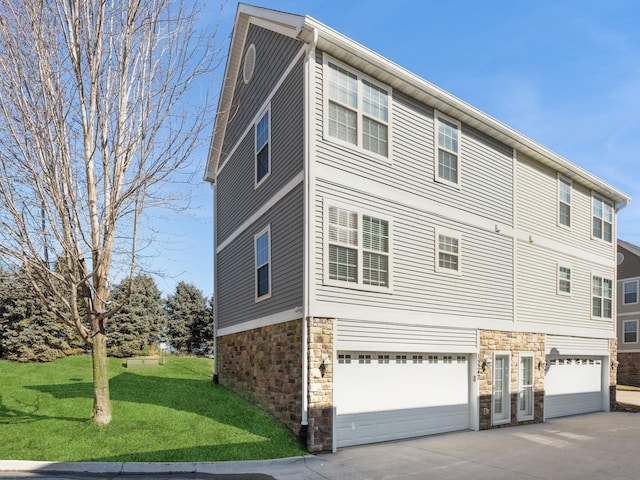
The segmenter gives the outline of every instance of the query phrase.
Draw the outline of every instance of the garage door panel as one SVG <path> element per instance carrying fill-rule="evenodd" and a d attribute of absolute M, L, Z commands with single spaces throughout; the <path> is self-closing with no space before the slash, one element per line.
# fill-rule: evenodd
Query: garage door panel
<path fill-rule="evenodd" d="M 336 430 L 338 447 L 392 440 L 447 432 L 469 428 L 469 404 L 458 405 L 372 412 L 348 414 L 340 415 L 338 411 Z"/>
<path fill-rule="evenodd" d="M 468 359 L 466 355 L 446 354 L 398 354 L 354 353 L 339 355 L 339 361 L 334 372 L 334 403 L 336 410 L 336 434 L 338 447 L 343 446 L 399 439 L 469 428 Z"/>
<path fill-rule="evenodd" d="M 602 373 L 603 363 L 601 359 L 565 357 L 561 358 L 548 358 L 547 369 L 545 377 L 545 417 L 550 418 L 598 411 L 602 410 L 603 401 L 602 382 Z"/>

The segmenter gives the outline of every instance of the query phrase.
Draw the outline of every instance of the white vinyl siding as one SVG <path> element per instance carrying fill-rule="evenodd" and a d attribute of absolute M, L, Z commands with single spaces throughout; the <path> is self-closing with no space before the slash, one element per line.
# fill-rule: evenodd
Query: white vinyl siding
<path fill-rule="evenodd" d="M 601 258 L 603 265 L 615 256 L 615 244 L 602 241 L 592 241 L 592 190 L 573 180 L 571 186 L 571 228 L 566 228 L 559 223 L 558 208 L 559 201 L 558 190 L 558 173 L 547 167 L 518 152 L 516 166 L 516 216 L 518 229 L 546 241 L 556 242 Z M 585 257 L 578 252 L 576 256 Z"/>
<path fill-rule="evenodd" d="M 378 83 L 349 67 L 325 56 L 324 61 L 325 68 L 326 126 L 326 133 L 327 137 L 339 142 L 356 147 L 380 157 L 388 158 L 390 148 L 390 107 L 391 89 Z"/>
<path fill-rule="evenodd" d="M 529 328 L 539 329 L 542 323 L 552 329 L 560 327 L 575 329 L 575 334 L 579 335 L 586 329 L 605 329 L 610 331 L 612 327 L 611 320 L 592 317 L 592 278 L 593 264 L 586 259 L 573 257 L 570 263 L 564 259 L 557 259 L 558 254 L 528 241 L 519 241 L 516 245 L 517 266 L 515 286 L 516 292 L 517 318 L 523 325 L 530 322 Z M 571 267 L 571 294 L 559 294 L 558 283 L 554 279 L 558 278 L 558 265 Z M 615 275 L 615 268 L 598 267 L 598 271 L 610 279 Z M 586 243 L 594 243 L 587 239 Z"/>
<path fill-rule="evenodd" d="M 611 243 L 613 236 L 613 219 L 614 211 L 612 203 L 593 193 L 592 204 L 592 237 L 598 239 Z"/>
<path fill-rule="evenodd" d="M 352 288 L 389 290 L 391 284 L 390 254 L 391 238 L 391 220 L 355 210 L 348 206 L 328 205 L 325 220 L 327 227 L 326 251 L 328 255 L 325 282 L 331 284 Z"/>
<path fill-rule="evenodd" d="M 566 227 L 571 227 L 571 208 L 572 186 L 572 181 L 558 174 L 558 225 Z"/>
<path fill-rule="evenodd" d="M 638 280 L 633 280 L 629 281 L 623 281 L 623 305 L 636 304 L 638 303 Z"/>
<path fill-rule="evenodd" d="M 444 183 L 456 186 L 460 186 L 461 155 L 460 157 L 460 139 L 461 123 L 438 112 L 435 112 L 435 133 L 434 135 L 436 144 L 434 148 L 436 155 L 434 162 L 435 166 L 435 180 Z"/>
<path fill-rule="evenodd" d="M 592 317 L 596 318 L 611 319 L 612 317 L 613 280 L 596 275 L 593 275 L 592 280 Z"/>
<path fill-rule="evenodd" d="M 623 323 L 623 344 L 635 343 L 639 342 L 638 341 L 638 320 L 624 320 Z"/>

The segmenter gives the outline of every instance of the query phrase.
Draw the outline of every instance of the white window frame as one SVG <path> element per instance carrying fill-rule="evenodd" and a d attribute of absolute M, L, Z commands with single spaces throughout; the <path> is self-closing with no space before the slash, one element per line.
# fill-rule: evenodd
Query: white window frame
<path fill-rule="evenodd" d="M 622 327 L 622 343 L 625 344 L 637 344 L 639 340 L 638 331 L 639 322 L 636 318 L 631 320 L 623 320 Z M 635 341 L 627 341 L 626 338 L 626 333 L 625 328 L 626 324 L 635 324 L 635 337 L 636 335 Z"/>
<path fill-rule="evenodd" d="M 254 188 L 256 189 L 265 182 L 271 173 L 271 160 L 272 146 L 271 135 L 272 131 L 271 126 L 271 122 L 272 118 L 271 113 L 271 106 L 269 103 L 266 108 L 262 110 L 254 125 Z M 260 180 L 258 178 L 258 155 L 264 145 L 267 145 L 267 171 Z M 266 142 L 261 145 L 258 145 L 258 126 L 265 116 L 267 114 L 267 125 L 268 133 Z"/>
<path fill-rule="evenodd" d="M 437 227 L 435 228 L 434 247 L 434 261 L 435 271 L 455 275 L 462 275 L 462 233 L 447 229 Z M 458 250 L 457 254 L 458 260 L 458 269 L 453 269 L 440 266 L 440 253 L 451 255 L 451 252 L 441 251 L 440 248 L 440 235 L 456 239 L 458 243 Z"/>
<path fill-rule="evenodd" d="M 461 187 L 462 167 L 462 126 L 461 122 L 434 109 L 434 181 L 444 184 L 452 186 L 459 189 Z M 458 146 L 457 151 L 454 151 L 439 145 L 439 131 L 440 119 L 442 119 L 457 126 L 458 135 L 457 142 Z M 456 182 L 452 182 L 451 180 L 439 176 L 439 150 L 455 155 L 457 159 L 457 175 Z"/>
<path fill-rule="evenodd" d="M 637 279 L 635 280 L 626 280 L 622 281 L 622 304 L 625 305 L 630 305 L 637 304 L 639 303 L 640 291 L 640 286 L 638 281 Z M 625 288 L 627 284 L 635 284 L 636 288 L 636 301 L 632 302 L 627 302 L 626 299 L 626 295 Z"/>
<path fill-rule="evenodd" d="M 591 285 L 590 304 L 591 318 L 595 319 L 611 321 L 615 316 L 614 309 L 615 305 L 614 301 L 615 295 L 613 279 L 609 276 L 598 273 L 593 273 L 592 271 L 590 287 Z M 609 317 L 601 316 L 604 311 L 604 300 L 609 300 L 611 305 L 611 316 Z M 604 283 L 605 279 L 611 283 L 611 297 L 608 298 L 604 296 Z M 593 311 L 594 299 L 596 298 L 600 298 L 600 315 L 594 315 Z M 601 279 L 601 295 L 594 295 L 595 278 Z"/>
<path fill-rule="evenodd" d="M 508 424 L 511 420 L 511 352 L 505 351 L 497 351 L 493 353 L 492 372 L 491 414 L 493 425 Z M 496 381 L 497 363 L 498 357 L 506 357 L 506 365 L 507 369 L 506 374 L 503 373 L 501 380 L 503 385 L 502 399 L 501 404 L 503 411 L 498 415 L 495 410 Z"/>
<path fill-rule="evenodd" d="M 517 421 L 526 421 L 533 420 L 535 415 L 535 375 L 534 356 L 533 352 L 520 352 L 518 359 L 518 388 L 517 411 Z M 531 384 L 524 384 L 523 367 L 523 360 L 527 358 L 530 362 L 531 376 Z M 525 395 L 529 397 L 530 413 L 520 407 Z"/>
<path fill-rule="evenodd" d="M 323 108 L 324 112 L 323 131 L 323 135 L 324 139 L 358 151 L 378 160 L 382 160 L 386 162 L 390 162 L 392 158 L 392 106 L 393 92 L 391 87 L 375 80 L 359 71 L 333 58 L 326 54 L 323 54 Z M 341 104 L 339 101 L 329 99 L 329 69 L 331 68 L 329 64 L 332 64 L 348 72 L 356 77 L 357 93 L 357 104 L 355 110 L 353 106 Z M 356 113 L 356 144 L 346 141 L 329 134 L 329 107 L 330 101 L 334 101 L 335 103 Z M 363 117 L 370 118 L 376 122 L 386 126 L 387 130 L 387 156 L 373 151 L 365 149 L 363 145 Z M 388 101 L 387 108 L 387 118 L 386 122 L 383 120 L 364 113 L 363 102 L 363 81 L 364 81 L 386 92 Z"/>
<path fill-rule="evenodd" d="M 592 192 L 591 199 L 591 223 L 590 227 L 591 231 L 591 238 L 608 244 L 612 244 L 615 236 L 614 224 L 615 222 L 615 206 L 613 202 L 594 192 Z M 611 210 L 611 240 L 604 239 L 605 223 L 610 223 L 605 220 L 604 216 L 596 216 L 594 210 L 596 202 L 602 202 L 603 207 L 608 206 Z M 601 236 L 599 237 L 594 235 L 593 223 L 597 217 L 602 222 L 601 231 Z"/>
<path fill-rule="evenodd" d="M 562 228 L 571 229 L 572 223 L 572 201 L 573 193 L 572 180 L 558 173 L 557 176 L 557 225 Z M 563 204 L 568 206 L 569 210 L 569 226 L 561 222 L 561 208 Z M 569 203 L 562 200 L 561 192 L 561 188 L 563 184 L 568 184 L 569 192 Z"/>
<path fill-rule="evenodd" d="M 571 296 L 572 292 L 572 285 L 573 281 L 572 277 L 573 275 L 572 266 L 569 264 L 561 262 L 558 262 L 556 271 L 557 275 L 557 282 L 556 287 L 557 295 L 567 296 Z M 568 269 L 569 271 L 569 280 L 562 278 L 561 273 L 561 268 Z M 569 286 L 569 292 L 563 291 L 561 288 L 561 284 L 562 280 L 568 282 Z"/>
<path fill-rule="evenodd" d="M 273 289 L 272 278 L 271 234 L 271 226 L 270 224 L 254 235 L 254 295 L 256 303 L 271 298 Z M 266 265 L 268 266 L 269 282 L 269 289 L 268 293 L 258 297 L 258 273 L 259 269 Z M 268 257 L 266 262 L 258 263 L 258 254 L 257 245 L 258 239 L 267 234 L 268 246 Z"/>
<path fill-rule="evenodd" d="M 389 293 L 393 293 L 393 222 L 391 218 L 380 214 L 344 203 L 327 199 L 324 199 L 324 217 L 323 250 L 325 253 L 323 256 L 323 284 L 328 285 L 366 291 Z M 333 279 L 330 278 L 329 259 L 329 245 L 333 242 L 330 242 L 329 237 L 330 224 L 329 213 L 331 207 L 345 210 L 357 214 L 358 221 L 357 240 L 357 245 L 353 246 L 346 246 L 357 251 L 357 277 L 355 282 Z M 388 267 L 388 286 L 368 285 L 363 282 L 363 274 L 364 266 L 363 257 L 366 250 L 363 246 L 363 224 L 362 220 L 363 216 L 369 216 L 387 222 L 389 235 L 388 236 L 387 269 Z M 385 254 L 381 252 L 371 251 L 375 253 Z"/>

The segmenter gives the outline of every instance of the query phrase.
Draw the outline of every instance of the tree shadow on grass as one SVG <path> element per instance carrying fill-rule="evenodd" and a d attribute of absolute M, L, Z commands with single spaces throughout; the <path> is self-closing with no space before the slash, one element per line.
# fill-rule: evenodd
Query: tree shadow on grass
<path fill-rule="evenodd" d="M 40 399 L 37 397 L 33 403 L 17 402 L 20 408 L 12 408 L 7 405 L 2 396 L 0 396 L 0 425 L 10 425 L 21 424 L 53 419 L 68 421 L 76 421 L 85 422 L 85 420 L 69 417 L 56 417 L 49 415 L 44 415 L 37 413 L 41 410 Z"/>
<path fill-rule="evenodd" d="M 164 461 L 168 458 L 179 459 L 170 461 L 198 461 L 241 460 L 246 459 L 246 449 L 252 449 L 264 452 L 274 452 L 275 457 L 282 454 L 275 453 L 283 450 L 282 445 L 291 442 L 292 447 L 297 442 L 273 419 L 265 420 L 268 414 L 256 408 L 234 393 L 219 385 L 212 385 L 209 380 L 201 380 L 151 376 L 125 372 L 117 375 L 110 380 L 110 394 L 111 400 L 158 406 L 198 415 L 222 424 L 228 425 L 259 437 L 255 442 L 241 443 L 227 441 L 209 445 L 187 447 L 180 449 L 162 449 L 165 445 L 158 445 L 148 449 L 156 451 L 119 454 L 109 457 L 94 457 L 90 461 L 116 461 L 121 462 L 138 461 Z M 92 383 L 72 383 L 70 384 L 38 385 L 25 387 L 49 394 L 58 399 L 93 398 Z M 206 443 L 207 438 L 200 439 Z"/>

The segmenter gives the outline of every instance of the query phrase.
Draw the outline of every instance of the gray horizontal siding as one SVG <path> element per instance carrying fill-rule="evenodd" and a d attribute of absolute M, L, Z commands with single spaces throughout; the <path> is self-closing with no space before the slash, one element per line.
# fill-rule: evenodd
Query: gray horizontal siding
<path fill-rule="evenodd" d="M 512 256 L 513 243 L 511 239 L 457 222 L 453 219 L 444 218 L 378 198 L 371 194 L 361 192 L 326 182 L 318 182 L 318 199 L 315 212 L 317 228 L 315 235 L 316 260 L 314 274 L 318 301 L 385 308 L 398 312 L 405 311 L 431 313 L 499 320 L 512 320 L 513 267 Z M 376 215 L 391 217 L 393 221 L 393 293 L 366 292 L 328 285 L 324 285 L 323 268 L 323 233 L 322 229 L 323 203 L 331 204 L 332 200 L 347 203 Z M 462 233 L 462 275 L 453 275 L 435 271 L 435 227 L 445 228 Z"/>
<path fill-rule="evenodd" d="M 545 353 L 551 355 L 580 355 L 605 356 L 609 356 L 609 343 L 607 339 L 576 337 L 557 336 L 553 335 L 547 335 L 545 342 Z"/>
<path fill-rule="evenodd" d="M 235 88 L 229 120 L 226 131 L 221 154 L 223 159 L 240 138 L 243 131 L 256 114 L 266 100 L 274 85 L 283 74 L 303 44 L 302 42 L 252 24 L 249 27 L 246 40 L 237 83 Z M 251 44 L 255 44 L 256 54 L 255 72 L 253 78 L 247 86 L 243 83 L 242 72 L 245 52 Z"/>
<path fill-rule="evenodd" d="M 601 320 L 591 319 L 591 280 L 594 273 L 608 276 L 613 280 L 615 273 L 614 268 L 596 267 L 581 258 L 564 256 L 527 242 L 518 242 L 517 249 L 516 297 L 518 322 L 568 326 L 576 328 L 576 333 L 590 329 L 602 329 L 613 328 L 613 320 Z M 558 261 L 571 266 L 571 296 L 557 295 L 557 269 Z"/>
<path fill-rule="evenodd" d="M 217 182 L 217 205 L 221 206 L 218 211 L 218 220 L 216 231 L 218 245 L 223 241 L 257 209 L 271 198 L 274 194 L 303 169 L 304 155 L 304 103 L 303 62 L 301 59 L 291 73 L 275 94 L 271 103 L 271 175 L 255 190 L 255 133 L 252 127 L 246 135 L 232 157 L 220 173 Z"/>
<path fill-rule="evenodd" d="M 435 351 L 446 352 L 477 352 L 477 331 L 472 329 L 456 329 L 417 325 L 404 325 L 339 319 L 337 327 L 337 350 L 389 351 L 431 352 Z"/>
<path fill-rule="evenodd" d="M 303 262 L 304 256 L 303 241 L 303 189 L 301 184 L 251 227 L 216 255 L 216 288 L 219 328 L 224 328 L 301 306 L 303 301 Z M 255 299 L 254 235 L 270 223 L 271 226 L 271 253 L 272 297 L 257 303 Z"/>
<path fill-rule="evenodd" d="M 391 132 L 391 156 L 388 160 L 370 157 L 366 152 L 344 146 L 323 137 L 323 90 L 322 77 L 323 73 L 322 56 L 318 54 L 316 72 L 317 76 L 315 113 L 317 144 L 316 154 L 318 163 L 329 165 L 338 170 L 355 174 L 401 191 L 421 196 L 427 200 L 436 201 L 485 218 L 489 218 L 501 224 L 513 225 L 513 167 L 512 150 L 466 125 L 462 125 L 461 140 L 461 188 L 457 189 L 434 181 L 434 110 L 394 90 L 391 102 L 392 119 Z"/>
<path fill-rule="evenodd" d="M 632 253 L 623 247 L 618 245 L 617 252 L 624 254 L 624 259 L 622 263 L 618 265 L 617 269 L 618 279 L 622 279 L 640 277 L 640 257 Z"/>

